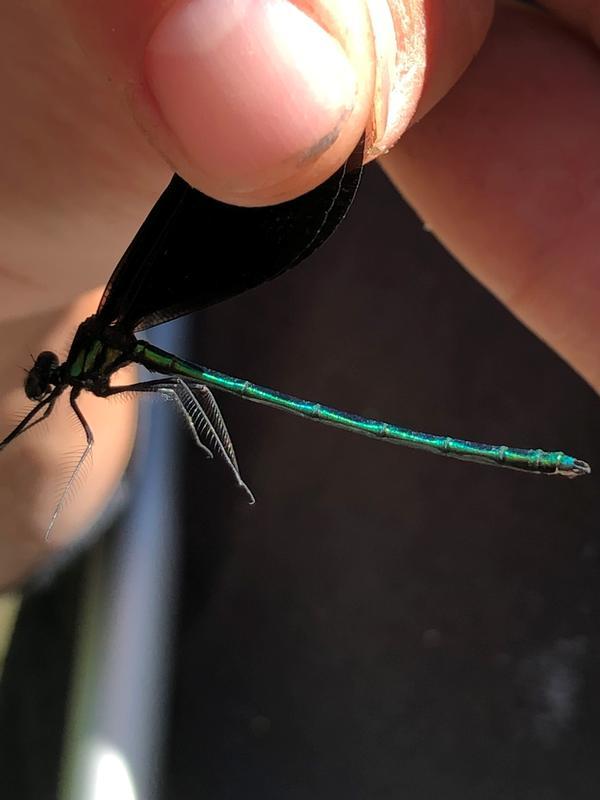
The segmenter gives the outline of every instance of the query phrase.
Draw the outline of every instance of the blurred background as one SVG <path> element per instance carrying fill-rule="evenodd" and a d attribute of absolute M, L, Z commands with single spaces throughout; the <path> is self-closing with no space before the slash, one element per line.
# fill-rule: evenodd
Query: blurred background
<path fill-rule="evenodd" d="M 182 323 L 180 353 L 202 364 L 308 399 L 421 430 L 490 442 L 568 451 L 597 467 L 591 478 L 572 481 L 532 476 L 422 454 L 355 436 L 226 396 L 218 397 L 245 478 L 258 502 L 250 508 L 223 464 L 205 461 L 169 407 L 149 436 L 163 427 L 163 442 L 134 474 L 128 501 L 101 540 L 30 590 L 22 602 L 5 665 L 0 701 L 3 798 L 34 798 L 83 797 L 65 789 L 65 765 L 95 722 L 73 722 L 82 703 L 81 676 L 93 673 L 110 648 L 101 636 L 82 662 L 86 626 L 104 626 L 107 604 L 118 622 L 120 605 L 106 578 L 99 578 L 90 607 L 90 575 L 109 559 L 124 564 L 122 536 L 138 535 L 132 563 L 141 563 L 145 531 L 124 523 L 156 462 L 165 477 L 155 526 L 172 548 L 155 560 L 169 562 L 169 578 L 156 581 L 151 605 L 139 608 L 128 630 L 142 629 L 168 608 L 141 659 L 135 636 L 118 644 L 150 688 L 146 700 L 154 711 L 127 720 L 134 743 L 156 733 L 145 755 L 131 758 L 131 790 L 111 797 L 291 800 L 471 798 L 596 799 L 600 782 L 600 695 L 597 677 L 600 664 L 600 450 L 598 398 L 576 375 L 453 262 L 374 166 L 369 168 L 347 220 L 321 250 L 288 275 Z M 86 692 L 99 693 L 105 706 L 126 705 L 131 692 L 103 693 L 97 682 Z"/>

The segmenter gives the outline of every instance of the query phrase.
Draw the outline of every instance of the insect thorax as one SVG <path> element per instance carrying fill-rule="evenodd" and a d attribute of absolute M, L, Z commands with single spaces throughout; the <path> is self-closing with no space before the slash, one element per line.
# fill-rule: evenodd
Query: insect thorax
<path fill-rule="evenodd" d="M 65 365 L 68 378 L 70 382 L 83 383 L 93 383 L 107 379 L 114 372 L 130 362 L 136 344 L 136 340 L 133 334 L 124 332 L 115 326 L 107 326 L 101 323 L 96 316 L 92 316 L 83 322 L 79 327 L 73 341 Z"/>

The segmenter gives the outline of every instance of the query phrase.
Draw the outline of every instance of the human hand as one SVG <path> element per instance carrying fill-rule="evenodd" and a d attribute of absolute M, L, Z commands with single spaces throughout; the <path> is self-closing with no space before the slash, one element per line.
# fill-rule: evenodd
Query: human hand
<path fill-rule="evenodd" d="M 431 226 L 456 253 L 502 296 L 512 274 L 539 277 L 540 251 L 530 250 L 514 259 L 507 233 L 522 216 L 506 217 L 520 186 L 515 180 L 502 208 L 507 229 L 500 233 L 495 215 L 499 199 L 493 194 L 462 193 L 462 175 L 474 171 L 490 184 L 498 169 L 479 137 L 477 117 L 468 128 L 452 109 L 457 96 L 469 108 L 472 102 L 489 104 L 486 130 L 496 148 L 494 115 L 512 101 L 509 93 L 496 110 L 492 93 L 485 91 L 489 59 L 508 41 L 526 53 L 523 30 L 531 30 L 528 13 L 514 6 L 504 11 L 481 55 L 449 97 L 435 105 L 452 88 L 485 38 L 493 0 L 403 0 L 253 1 L 211 0 L 172 3 L 168 10 L 156 0 L 93 3 L 89 0 L 30 0 L 4 8 L 0 32 L 8 65 L 1 75 L 4 108 L 11 108 L 10 122 L 1 133 L 4 149 L 0 212 L 4 221 L 0 308 L 4 334 L 0 357 L 4 428 L 12 411 L 23 406 L 21 354 L 63 348 L 80 320 L 93 311 L 97 297 L 81 293 L 103 284 L 171 172 L 167 162 L 200 189 L 227 201 L 250 205 L 270 203 L 300 194 L 325 179 L 348 155 L 363 128 L 369 131 L 370 156 L 388 148 L 416 118 L 423 118 L 383 160 L 386 170 Z M 56 463 L 66 450 L 80 448 L 80 432 L 55 412 L 47 437 L 24 436 L 2 452 L 0 510 L 4 523 L 0 538 L 0 585 L 19 579 L 52 548 L 71 540 L 105 501 L 119 477 L 128 456 L 134 422 L 134 409 L 86 396 L 84 408 L 97 434 L 93 475 L 61 516 L 48 546 L 42 539 L 55 488 Z M 549 312 L 539 318 L 532 303 L 515 309 L 592 380 L 583 340 L 592 343 L 592 314 L 576 315 L 568 293 L 560 289 Z M 593 89 L 589 52 L 571 33 L 549 29 L 576 65 L 589 68 L 588 93 Z M 457 212 L 459 195 L 470 210 L 472 225 Z M 595 132 L 591 98 L 586 120 L 590 142 Z M 539 248 L 543 245 L 543 219 L 537 226 Z M 550 230 L 557 231 L 558 203 Z"/>

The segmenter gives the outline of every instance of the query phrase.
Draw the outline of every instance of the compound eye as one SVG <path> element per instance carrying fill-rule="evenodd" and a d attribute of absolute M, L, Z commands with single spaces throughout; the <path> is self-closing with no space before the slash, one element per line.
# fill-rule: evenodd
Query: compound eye
<path fill-rule="evenodd" d="M 53 353 L 49 351 L 43 351 L 38 355 L 33 366 L 26 377 L 25 384 L 25 392 L 28 398 L 35 401 L 41 401 L 49 392 L 52 384 L 55 371 L 59 365 L 58 357 Z"/>
<path fill-rule="evenodd" d="M 34 367 L 29 372 L 25 380 L 24 388 L 26 395 L 30 400 L 39 401 L 47 394 L 48 386 L 47 381 L 45 384 L 40 380 L 40 376 L 36 372 Z"/>
<path fill-rule="evenodd" d="M 34 366 L 39 372 L 49 378 L 54 371 L 59 365 L 59 360 L 56 354 L 50 351 L 42 351 L 37 357 Z"/>

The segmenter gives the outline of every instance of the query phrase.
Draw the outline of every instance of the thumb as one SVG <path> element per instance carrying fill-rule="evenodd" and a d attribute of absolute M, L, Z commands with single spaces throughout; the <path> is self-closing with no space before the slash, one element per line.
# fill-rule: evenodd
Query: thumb
<path fill-rule="evenodd" d="M 242 205 L 272 204 L 303 193 L 325 180 L 345 161 L 365 128 L 371 158 L 391 147 L 417 114 L 422 114 L 451 87 L 476 52 L 489 22 L 492 0 L 263 0 L 177 0 L 167 3 L 156 0 L 104 0 L 100 4 L 85 0 L 65 0 L 78 21 L 85 40 L 96 49 L 115 86 L 122 89 L 137 120 L 154 145 L 189 182 L 218 199 Z"/>
<path fill-rule="evenodd" d="M 178 0 L 170 5 L 154 0 L 106 0 L 92 8 L 87 0 L 68 0 L 85 39 L 101 58 L 115 86 L 123 91 L 136 119 L 154 145 L 185 178 L 203 191 L 222 200 L 247 205 L 273 203 L 301 193 L 321 183 L 345 160 L 367 125 L 373 89 L 374 62 L 367 4 L 363 2 L 290 2 L 286 0 Z"/>

